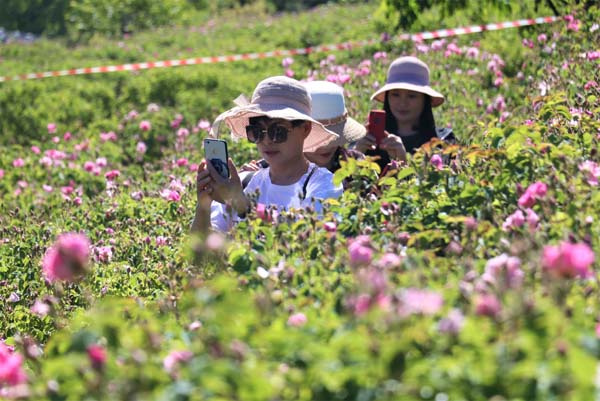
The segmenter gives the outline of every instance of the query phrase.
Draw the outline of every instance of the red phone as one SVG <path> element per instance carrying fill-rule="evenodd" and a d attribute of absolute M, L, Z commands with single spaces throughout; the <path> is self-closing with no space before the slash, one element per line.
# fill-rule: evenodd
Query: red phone
<path fill-rule="evenodd" d="M 373 135 L 376 139 L 376 143 L 378 146 L 385 137 L 386 137 L 385 132 L 386 112 L 383 110 L 371 110 L 369 114 L 369 133 Z"/>

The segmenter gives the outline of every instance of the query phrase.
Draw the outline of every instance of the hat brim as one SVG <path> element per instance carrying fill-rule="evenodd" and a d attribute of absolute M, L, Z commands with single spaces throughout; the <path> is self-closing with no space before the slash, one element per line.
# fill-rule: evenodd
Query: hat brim
<path fill-rule="evenodd" d="M 243 107 L 235 107 L 219 115 L 213 124 L 212 131 L 213 137 L 217 132 L 221 122 L 225 122 L 231 131 L 231 135 L 235 138 L 247 138 L 246 131 L 246 127 L 249 123 L 249 118 L 254 117 L 263 116 L 274 119 L 295 120 L 303 120 L 311 122 L 311 130 L 304 142 L 303 151 L 311 151 L 320 147 L 328 144 L 338 139 L 338 135 L 325 127 L 320 123 L 309 116 L 300 112 L 293 108 L 281 107 L 280 105 L 258 104 L 251 104 Z"/>
<path fill-rule="evenodd" d="M 365 126 L 359 123 L 355 120 L 353 118 L 347 117 L 345 121 L 339 123 L 325 126 L 327 129 L 335 133 L 340 136 L 334 141 L 330 144 L 334 144 L 338 146 L 343 146 L 350 143 L 354 142 L 364 137 L 367 132 Z"/>
<path fill-rule="evenodd" d="M 413 91 L 423 93 L 430 96 L 432 101 L 432 107 L 437 107 L 444 103 L 444 96 L 430 87 L 428 86 L 423 86 L 406 83 L 398 82 L 400 83 L 390 83 L 386 84 L 378 90 L 371 96 L 371 100 L 376 100 L 383 103 L 385 100 L 385 92 L 396 89 L 404 89 Z"/>

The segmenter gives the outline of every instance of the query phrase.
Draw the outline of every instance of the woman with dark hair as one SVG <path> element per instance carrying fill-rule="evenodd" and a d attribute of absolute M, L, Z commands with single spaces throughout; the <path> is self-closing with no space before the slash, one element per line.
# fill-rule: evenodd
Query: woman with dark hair
<path fill-rule="evenodd" d="M 373 94 L 371 98 L 381 102 L 386 113 L 385 137 L 378 146 L 373 135 L 369 134 L 357 142 L 355 148 L 369 156 L 379 156 L 378 163 L 383 171 L 386 165 L 393 159 L 401 161 L 405 161 L 407 152 L 412 153 L 421 146 L 436 137 L 449 142 L 454 142 L 455 138 L 451 130 L 447 128 L 437 129 L 435 123 L 432 108 L 441 105 L 444 101 L 444 97 L 429 86 L 429 69 L 426 64 L 414 57 L 400 57 L 392 62 L 388 70 L 386 84 Z"/>

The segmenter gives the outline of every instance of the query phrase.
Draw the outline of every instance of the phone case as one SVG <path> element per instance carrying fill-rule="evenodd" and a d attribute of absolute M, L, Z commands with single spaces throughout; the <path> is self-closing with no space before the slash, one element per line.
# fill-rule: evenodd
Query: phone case
<path fill-rule="evenodd" d="M 372 110 L 369 114 L 369 131 L 375 138 L 378 146 L 385 136 L 385 126 L 386 114 L 384 110 Z"/>
<path fill-rule="evenodd" d="M 229 178 L 228 157 L 227 144 L 224 140 L 212 139 L 204 139 L 204 145 L 205 157 L 207 161 L 210 161 L 219 174 L 225 178 Z"/>

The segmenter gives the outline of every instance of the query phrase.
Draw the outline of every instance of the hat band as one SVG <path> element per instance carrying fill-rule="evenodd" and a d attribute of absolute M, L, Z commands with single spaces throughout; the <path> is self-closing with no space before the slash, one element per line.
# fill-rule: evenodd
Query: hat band
<path fill-rule="evenodd" d="M 348 114 L 346 110 L 343 115 L 334 118 L 328 119 L 318 119 L 317 121 L 325 126 L 327 126 L 334 125 L 339 123 L 344 122 L 347 120 L 347 116 Z"/>
<path fill-rule="evenodd" d="M 429 81 L 428 77 L 422 74 L 413 74 L 405 72 L 401 72 L 395 74 L 392 72 L 387 80 L 386 84 L 402 83 L 406 83 L 421 86 L 429 86 Z"/>

